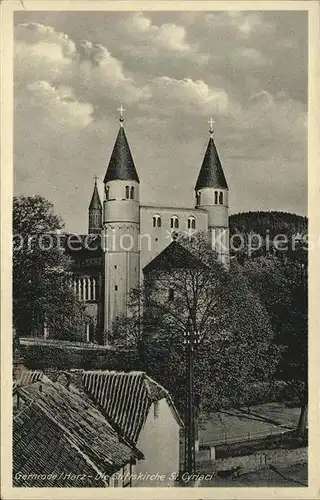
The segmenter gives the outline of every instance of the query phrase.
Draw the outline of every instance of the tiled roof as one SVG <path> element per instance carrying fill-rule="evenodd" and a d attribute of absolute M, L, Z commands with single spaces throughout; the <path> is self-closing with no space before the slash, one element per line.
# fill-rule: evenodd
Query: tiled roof
<path fill-rule="evenodd" d="M 228 189 L 227 181 L 226 181 L 219 157 L 213 138 L 210 138 L 200 171 L 197 181 L 195 189 L 196 190 L 207 187 L 217 188 Z"/>
<path fill-rule="evenodd" d="M 13 486 L 18 487 L 104 487 L 108 485 L 103 478 L 98 478 L 101 471 L 84 455 L 79 450 L 73 438 L 64 431 L 52 418 L 39 408 L 34 401 L 23 407 L 22 411 L 13 418 Z M 21 478 L 20 474 L 27 475 L 26 479 Z M 68 476 L 70 473 L 76 475 L 76 478 Z M 52 476 L 53 471 L 57 477 Z M 33 478 L 30 474 L 34 474 Z"/>
<path fill-rule="evenodd" d="M 24 412 L 28 412 L 28 402 L 33 405 L 32 415 L 43 414 L 51 423 L 48 429 L 48 433 L 53 432 L 59 436 L 51 438 L 60 443 L 60 434 L 64 435 L 63 443 L 67 442 L 77 450 L 79 455 L 93 468 L 106 474 L 112 474 L 126 464 L 132 463 L 138 458 L 144 458 L 138 450 L 131 447 L 121 439 L 105 418 L 92 404 L 89 400 L 81 395 L 70 391 L 62 385 L 43 378 L 42 381 L 19 388 L 19 393 L 24 402 L 21 413 L 16 413 L 15 418 L 18 437 L 23 431 L 19 428 L 25 424 L 22 416 Z M 38 441 L 37 435 L 26 432 L 24 444 L 35 456 L 32 460 L 36 461 Z M 17 454 L 17 467 L 23 466 Z M 60 468 L 60 462 L 57 456 L 56 468 Z M 41 464 L 35 469 L 41 474 Z M 35 443 L 31 444 L 33 439 Z"/>
<path fill-rule="evenodd" d="M 18 387 L 26 385 L 31 384 L 39 380 L 43 377 L 43 372 L 41 371 L 35 370 L 37 371 L 23 370 L 13 382 L 13 387 L 14 391 Z"/>
<path fill-rule="evenodd" d="M 124 129 L 123 127 L 120 127 L 114 146 L 104 180 L 104 183 L 114 180 L 131 180 L 135 181 L 139 183 L 139 179 L 136 170 L 129 146 Z"/>
<path fill-rule="evenodd" d="M 143 372 L 136 371 L 127 373 L 123 372 L 107 371 L 87 371 L 83 373 L 82 381 L 86 390 L 91 397 L 99 406 L 110 422 L 115 428 L 119 432 L 129 441 L 136 444 L 152 403 L 161 399 L 166 398 L 173 411 L 176 418 L 180 425 L 183 425 L 169 394 L 162 386 L 149 377 Z"/>

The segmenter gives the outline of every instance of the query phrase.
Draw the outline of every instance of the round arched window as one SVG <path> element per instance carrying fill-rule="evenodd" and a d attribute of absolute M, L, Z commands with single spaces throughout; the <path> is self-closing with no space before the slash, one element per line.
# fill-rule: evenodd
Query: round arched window
<path fill-rule="evenodd" d="M 187 228 L 190 229 L 196 229 L 196 221 L 194 217 L 192 216 L 188 218 L 187 224 Z"/>
<path fill-rule="evenodd" d="M 161 227 L 161 219 L 160 215 L 157 214 L 153 216 L 153 227 Z"/>
<path fill-rule="evenodd" d="M 173 216 L 172 216 L 170 220 L 170 224 L 171 228 L 175 228 L 178 229 L 179 227 L 179 220 L 177 216 L 175 215 Z"/>

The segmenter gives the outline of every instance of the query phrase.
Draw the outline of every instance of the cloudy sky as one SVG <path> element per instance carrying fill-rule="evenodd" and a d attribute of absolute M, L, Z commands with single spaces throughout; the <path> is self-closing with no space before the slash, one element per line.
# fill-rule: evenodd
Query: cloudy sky
<path fill-rule="evenodd" d="M 20 12 L 15 14 L 15 132 L 14 141 L 15 193 L 27 195 L 41 194 L 50 200 L 65 221 L 68 231 L 87 231 L 87 208 L 92 192 L 94 174 L 103 179 L 118 129 L 118 109 L 121 104 L 125 107 L 125 128 L 140 178 L 142 203 L 182 206 L 193 206 L 193 190 L 208 140 L 208 119 L 212 116 L 215 121 L 215 140 L 230 188 L 230 213 L 252 210 L 279 210 L 307 214 L 307 130 L 306 126 L 307 98 L 307 14 L 302 12 L 230 12 Z"/>

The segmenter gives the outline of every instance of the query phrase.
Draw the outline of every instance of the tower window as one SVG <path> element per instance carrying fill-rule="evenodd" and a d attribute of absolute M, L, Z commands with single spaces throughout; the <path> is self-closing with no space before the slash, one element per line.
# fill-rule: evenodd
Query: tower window
<path fill-rule="evenodd" d="M 196 195 L 196 204 L 199 205 L 201 204 L 201 192 L 197 192 Z"/>
<path fill-rule="evenodd" d="M 105 192 L 106 200 L 109 200 L 109 186 L 105 186 Z"/>
<path fill-rule="evenodd" d="M 130 199 L 132 199 L 133 201 L 134 197 L 134 188 L 133 185 L 130 189 Z"/>
<path fill-rule="evenodd" d="M 221 204 L 222 206 L 223 202 L 223 192 L 220 192 L 219 195 L 219 204 Z"/>
<path fill-rule="evenodd" d="M 171 229 L 172 228 L 179 228 L 179 220 L 177 216 L 172 216 L 170 220 Z"/>
<path fill-rule="evenodd" d="M 119 290 L 118 289 L 118 286 L 116 284 L 115 286 L 115 291 Z"/>
<path fill-rule="evenodd" d="M 153 218 L 153 227 L 161 227 L 161 217 L 158 215 L 154 215 Z"/>
<path fill-rule="evenodd" d="M 174 301 L 174 290 L 171 286 L 169 289 L 168 297 L 168 301 L 170 302 Z"/>
<path fill-rule="evenodd" d="M 218 204 L 218 193 L 216 190 L 214 193 L 214 204 Z"/>
<path fill-rule="evenodd" d="M 187 227 L 189 229 L 195 229 L 196 227 L 196 222 L 194 217 L 190 217 L 188 218 Z"/>
<path fill-rule="evenodd" d="M 129 186 L 126 186 L 125 189 L 125 198 L 128 199 L 130 198 L 130 190 Z"/>

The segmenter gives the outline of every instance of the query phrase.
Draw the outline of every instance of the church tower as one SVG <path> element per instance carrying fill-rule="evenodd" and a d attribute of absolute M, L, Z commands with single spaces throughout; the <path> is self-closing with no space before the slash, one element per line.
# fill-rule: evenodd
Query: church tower
<path fill-rule="evenodd" d="M 97 187 L 97 179 L 95 176 L 95 183 L 93 193 L 89 207 L 89 217 L 88 234 L 101 234 L 102 226 L 102 205 L 100 199 L 99 193 Z"/>
<path fill-rule="evenodd" d="M 122 113 L 124 108 L 120 107 L 120 126 L 104 180 L 104 190 L 105 194 L 103 216 L 104 282 L 104 333 L 110 331 L 114 320 L 121 315 L 129 315 L 128 301 L 130 290 L 139 284 L 140 269 L 139 238 L 139 229 L 140 225 L 139 214 L 139 180 L 133 159 L 123 126 L 124 119 Z"/>
<path fill-rule="evenodd" d="M 222 263 L 228 266 L 229 258 L 229 224 L 228 201 L 229 190 L 216 147 L 213 138 L 213 119 L 210 120 L 210 137 L 195 188 L 196 196 L 196 208 L 203 209 L 208 213 L 208 226 L 209 234 L 213 249 L 216 251 Z"/>

